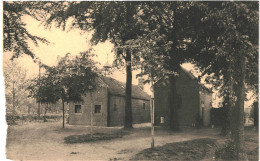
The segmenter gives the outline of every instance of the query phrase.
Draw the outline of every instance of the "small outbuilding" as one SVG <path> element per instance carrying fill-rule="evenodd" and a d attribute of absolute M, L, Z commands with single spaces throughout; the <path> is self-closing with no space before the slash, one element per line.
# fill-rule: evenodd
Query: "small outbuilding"
<path fill-rule="evenodd" d="M 181 68 L 179 72 L 179 77 L 175 78 L 176 88 L 176 93 L 174 96 L 171 91 L 172 89 L 172 84 L 166 81 L 159 81 L 155 84 L 154 88 L 155 116 L 155 124 L 159 125 L 163 122 L 169 125 L 174 121 L 175 125 L 177 124 L 179 127 L 188 126 L 209 126 L 210 122 L 210 112 L 211 106 L 212 92 L 207 88 L 201 84 L 199 82 L 195 76 L 191 73 L 183 68 Z M 172 115 L 172 108 L 176 109 Z M 173 103 L 173 99 L 174 100 L 179 103 Z M 170 118 L 174 116 L 176 118 Z"/>
<path fill-rule="evenodd" d="M 91 125 L 91 119 L 92 121 L 92 125 L 97 126 L 119 126 L 124 125 L 125 115 L 125 85 L 126 84 L 109 77 L 98 77 L 97 80 L 97 87 L 94 91 L 86 93 L 84 97 L 82 102 L 77 102 L 69 103 L 69 125 Z M 139 85 L 132 85 L 132 109 L 133 123 L 141 123 L 150 122 L 150 97 L 147 93 L 143 91 L 143 86 L 142 81 L 139 81 Z"/>

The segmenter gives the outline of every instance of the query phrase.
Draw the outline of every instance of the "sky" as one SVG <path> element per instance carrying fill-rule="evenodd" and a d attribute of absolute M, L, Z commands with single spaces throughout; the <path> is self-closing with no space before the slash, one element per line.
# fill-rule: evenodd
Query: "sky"
<path fill-rule="evenodd" d="M 47 39 L 49 42 L 49 44 L 39 43 L 37 47 L 31 40 L 28 44 L 35 55 L 35 56 L 39 58 L 42 63 L 51 66 L 55 65 L 57 62 L 57 56 L 63 57 L 67 53 L 74 55 L 76 55 L 91 48 L 93 48 L 96 55 L 93 59 L 100 64 L 97 67 L 102 68 L 104 64 L 108 61 L 109 64 L 112 65 L 115 55 L 113 51 L 113 44 L 108 41 L 100 43 L 95 46 L 91 46 L 90 40 L 91 38 L 91 33 L 83 32 L 77 29 L 63 31 L 61 28 L 57 28 L 53 25 L 51 28 L 47 28 L 40 23 L 40 22 L 29 16 L 23 16 L 22 20 L 26 25 L 27 30 L 33 35 L 41 37 Z M 30 78 L 37 76 L 39 71 L 38 63 L 33 62 L 33 60 L 30 56 L 26 55 L 21 55 L 17 60 L 21 66 L 25 69 L 27 73 L 27 77 Z M 116 70 L 109 76 L 122 82 L 126 82 L 126 76 L 125 67 L 120 69 Z M 135 77 L 140 71 L 132 71 L 132 83 L 137 85 L 139 80 Z M 7 52 L 3 54 L 3 64 L 11 58 L 12 54 Z M 151 94 L 150 86 L 145 84 L 144 89 L 148 94 Z M 192 67 L 186 64 L 186 68 L 190 68 Z"/>
<path fill-rule="evenodd" d="M 91 46 L 90 44 L 91 33 L 83 33 L 79 30 L 76 29 L 68 31 L 64 31 L 61 29 L 53 27 L 47 28 L 42 25 L 36 20 L 29 16 L 25 16 L 21 19 L 26 25 L 26 27 L 31 34 L 36 36 L 43 37 L 49 41 L 49 45 L 41 43 L 40 42 L 38 47 L 31 42 L 29 42 L 29 45 L 36 56 L 40 58 L 41 62 L 47 65 L 51 66 L 57 64 L 57 57 L 60 56 L 60 57 L 65 56 L 66 53 L 71 53 L 72 55 L 76 55 L 91 48 L 92 47 L 96 55 L 93 59 L 100 63 L 98 68 L 102 68 L 104 64 L 108 61 L 109 64 L 112 65 L 114 58 L 113 48 L 113 44 L 108 41 L 99 44 L 95 46 Z M 38 66 L 28 55 L 23 55 L 17 59 L 27 72 L 27 75 L 30 77 L 36 76 L 38 73 Z M 126 78 L 125 74 L 125 70 L 123 68 L 115 71 L 110 76 L 120 81 L 125 82 Z M 8 60 L 11 57 L 12 53 L 4 53 L 4 62 Z M 138 71 L 133 71 L 133 84 L 137 84 L 138 80 L 135 77 Z"/>

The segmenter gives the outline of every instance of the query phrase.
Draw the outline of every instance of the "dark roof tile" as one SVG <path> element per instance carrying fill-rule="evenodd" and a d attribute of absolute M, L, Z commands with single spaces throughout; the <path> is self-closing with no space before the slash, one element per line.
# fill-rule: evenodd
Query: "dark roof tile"
<path fill-rule="evenodd" d="M 110 94 L 115 95 L 125 96 L 125 88 L 126 84 L 124 83 L 109 77 L 103 77 L 101 78 L 104 83 L 108 86 L 108 90 Z M 135 98 L 144 99 L 149 100 L 150 98 L 150 96 L 145 92 L 137 85 L 132 85 L 132 97 Z"/>

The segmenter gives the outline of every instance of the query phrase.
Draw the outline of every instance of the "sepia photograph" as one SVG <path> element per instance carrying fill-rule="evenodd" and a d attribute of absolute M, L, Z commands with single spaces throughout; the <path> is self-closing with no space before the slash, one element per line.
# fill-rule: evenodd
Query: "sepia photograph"
<path fill-rule="evenodd" d="M 163 161 L 259 161 L 259 113 L 258 109 L 259 87 L 259 1 L 253 1 L 2 1 L 2 22 L 1 101 L 1 132 L 4 136 L 1 160 L 30 161 L 42 160 L 49 161 L 91 161 L 95 160 L 104 161 L 152 160 Z"/>

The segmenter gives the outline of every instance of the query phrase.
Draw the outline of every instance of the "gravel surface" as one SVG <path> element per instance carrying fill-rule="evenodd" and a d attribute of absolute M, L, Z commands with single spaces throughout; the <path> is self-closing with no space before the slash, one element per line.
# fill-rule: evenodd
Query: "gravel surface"
<path fill-rule="evenodd" d="M 90 133 L 90 127 L 86 126 L 73 126 L 67 125 L 64 130 L 61 127 L 61 122 L 48 122 L 46 123 L 33 123 L 24 125 L 10 126 L 9 125 L 7 138 L 6 153 L 8 159 L 17 160 L 128 160 L 144 149 L 150 148 L 151 145 L 150 124 L 135 125 L 133 129 L 126 130 L 129 134 L 122 137 L 110 140 L 106 140 L 87 143 L 68 144 L 64 143 L 64 138 L 73 135 L 81 135 Z M 168 143 L 172 143 L 204 138 L 219 138 L 219 129 L 188 129 L 178 132 L 174 132 L 158 126 L 155 130 L 155 147 L 162 146 Z M 112 133 L 123 129 L 121 127 L 93 127 L 93 133 Z"/>

